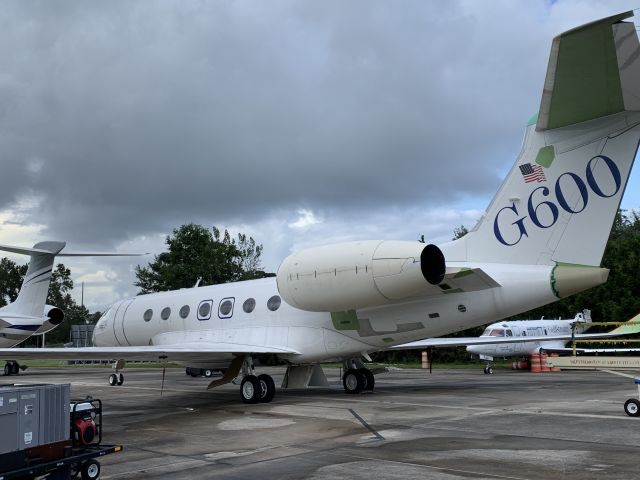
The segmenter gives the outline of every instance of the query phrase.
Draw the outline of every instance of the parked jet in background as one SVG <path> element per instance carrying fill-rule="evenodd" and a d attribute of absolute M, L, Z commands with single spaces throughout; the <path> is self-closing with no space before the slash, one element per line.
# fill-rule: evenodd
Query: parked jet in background
<path fill-rule="evenodd" d="M 370 353 L 421 339 L 440 336 L 527 311 L 606 282 L 608 271 L 599 266 L 634 160 L 640 136 L 640 46 L 634 24 L 622 21 L 634 14 L 628 11 L 566 32 L 554 39 L 539 112 L 528 124 L 521 153 L 476 227 L 463 238 L 438 246 L 414 242 L 376 240 L 337 244 L 303 250 L 286 257 L 279 268 L 277 277 L 138 296 L 112 305 L 95 327 L 95 348 L 0 350 L 0 356 L 17 355 L 21 358 L 112 359 L 121 368 L 126 360 L 171 361 L 198 368 L 222 369 L 226 375 L 210 384 L 210 388 L 242 376 L 240 391 L 244 403 L 271 402 L 276 388 L 269 375 L 256 376 L 252 357 L 270 353 L 289 363 L 283 387 L 299 387 L 327 382 L 316 362 L 335 360 L 344 362 L 343 387 L 348 394 L 373 389 L 374 377 L 361 361 Z M 122 383 L 122 377 L 110 376 L 110 384 Z M 531 341 L 550 340 L 544 336 L 527 339 Z"/>
<path fill-rule="evenodd" d="M 591 319 L 590 310 L 585 310 L 581 313 L 576 314 L 575 318 L 567 320 L 559 319 L 522 320 L 499 322 L 487 326 L 480 338 L 504 337 L 523 340 L 525 338 L 546 336 L 553 337 L 561 335 L 571 337 L 573 333 L 581 333 L 588 329 Z M 564 351 L 568 340 L 545 340 L 543 341 L 525 341 L 494 344 L 468 344 L 466 350 L 471 353 L 478 355 L 480 359 L 490 362 L 496 357 L 529 357 L 533 354 L 543 351 Z M 484 373 L 493 373 L 489 362 L 484 369 Z"/>
<path fill-rule="evenodd" d="M 0 308 L 0 347 L 5 348 L 14 347 L 34 335 L 39 335 L 51 331 L 64 321 L 64 312 L 59 308 L 46 303 L 55 257 L 100 256 L 112 256 L 133 255 L 137 254 L 60 252 L 67 246 L 65 242 L 48 241 L 35 244 L 32 248 L 4 245 L 0 245 L 0 250 L 30 256 L 30 263 L 18 296 L 13 303 Z M 4 375 L 11 375 L 18 374 L 20 370 L 19 364 L 14 361 L 8 361 L 4 367 Z"/>

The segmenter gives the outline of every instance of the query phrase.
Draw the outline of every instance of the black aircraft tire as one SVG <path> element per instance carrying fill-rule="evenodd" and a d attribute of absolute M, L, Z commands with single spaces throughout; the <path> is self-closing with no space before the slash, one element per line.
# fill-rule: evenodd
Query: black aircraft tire
<path fill-rule="evenodd" d="M 11 364 L 7 363 L 6 363 L 4 367 L 4 376 L 10 376 L 12 371 L 12 369 Z"/>
<path fill-rule="evenodd" d="M 261 389 L 261 393 L 260 402 L 264 403 L 268 403 L 272 401 L 275 395 L 275 384 L 273 379 L 270 375 L 262 374 L 257 377 L 260 383 Z"/>
<path fill-rule="evenodd" d="M 109 375 L 109 379 L 108 379 L 110 387 L 111 386 L 116 386 L 118 383 L 118 378 L 116 374 L 113 374 Z"/>
<path fill-rule="evenodd" d="M 640 401 L 636 399 L 630 399 L 626 401 L 624 405 L 624 409 L 626 414 L 632 417 L 636 417 L 640 416 Z"/>
<path fill-rule="evenodd" d="M 124 377 L 122 373 L 121 372 L 118 376 L 118 378 L 117 385 L 120 386 L 124 383 Z"/>
<path fill-rule="evenodd" d="M 261 386 L 260 382 L 256 376 L 252 375 L 246 375 L 242 381 L 240 389 L 241 398 L 244 403 L 251 404 L 257 403 L 260 399 L 261 395 Z"/>
<path fill-rule="evenodd" d="M 366 379 L 362 373 L 355 369 L 348 369 L 343 376 L 343 386 L 346 393 L 351 394 L 356 394 L 361 393 L 365 386 Z"/>
<path fill-rule="evenodd" d="M 358 371 L 359 372 L 364 376 L 365 381 L 365 385 L 363 388 L 364 391 L 373 391 L 375 384 L 375 378 L 373 374 L 369 369 L 365 368 L 358 369 Z"/>

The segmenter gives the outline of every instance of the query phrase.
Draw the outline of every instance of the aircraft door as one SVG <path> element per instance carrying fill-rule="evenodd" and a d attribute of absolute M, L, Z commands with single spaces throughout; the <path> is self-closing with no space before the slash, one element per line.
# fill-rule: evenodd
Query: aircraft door
<path fill-rule="evenodd" d="M 114 320 L 113 324 L 114 334 L 116 340 L 120 346 L 129 346 L 131 345 L 127 339 L 125 332 L 125 316 L 128 309 L 134 300 L 127 300 L 119 303 L 114 314 Z"/>

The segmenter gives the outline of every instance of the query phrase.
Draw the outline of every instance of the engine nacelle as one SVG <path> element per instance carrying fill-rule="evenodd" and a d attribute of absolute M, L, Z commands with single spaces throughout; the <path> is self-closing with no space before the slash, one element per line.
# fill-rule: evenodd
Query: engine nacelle
<path fill-rule="evenodd" d="M 64 312 L 60 308 L 50 305 L 45 305 L 44 314 L 44 320 L 42 326 L 35 331 L 34 334 L 39 334 L 46 333 L 52 330 L 62 323 L 64 319 Z"/>
<path fill-rule="evenodd" d="M 297 308 L 309 311 L 341 311 L 382 305 L 419 295 L 433 285 L 442 282 L 446 269 L 444 256 L 436 245 L 403 241 L 363 241 L 331 245 L 308 249 L 292 254 L 283 261 L 278 270 L 277 281 L 279 293 L 287 303 Z"/>

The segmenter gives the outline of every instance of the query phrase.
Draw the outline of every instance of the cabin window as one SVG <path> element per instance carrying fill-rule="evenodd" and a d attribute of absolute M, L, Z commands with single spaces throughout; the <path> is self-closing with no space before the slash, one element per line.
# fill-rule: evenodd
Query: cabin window
<path fill-rule="evenodd" d="M 190 308 L 188 305 L 183 305 L 179 311 L 179 314 L 182 319 L 187 318 L 190 312 Z"/>
<path fill-rule="evenodd" d="M 527 336 L 527 332 L 525 331 L 523 331 L 522 334 L 522 336 Z"/>
<path fill-rule="evenodd" d="M 233 315 L 234 298 L 226 298 L 222 299 L 219 305 L 219 309 L 218 314 L 219 318 L 229 318 Z"/>
<path fill-rule="evenodd" d="M 213 302 L 213 300 L 206 300 L 201 302 L 200 303 L 198 309 L 198 320 L 209 320 L 211 316 L 211 309 Z"/>
<path fill-rule="evenodd" d="M 145 322 L 149 322 L 152 319 L 153 315 L 153 311 L 152 309 L 148 309 L 144 312 L 143 317 L 143 318 Z"/>
<path fill-rule="evenodd" d="M 256 303 L 255 299 L 251 298 L 248 298 L 243 304 L 243 308 L 244 312 L 249 313 L 250 313 L 255 309 Z"/>
<path fill-rule="evenodd" d="M 161 312 L 161 317 L 163 320 L 167 320 L 170 316 L 171 312 L 171 310 L 169 307 L 165 307 Z"/>
<path fill-rule="evenodd" d="M 268 299 L 267 306 L 270 311 L 274 311 L 278 310 L 281 304 L 281 297 L 277 295 L 275 295 Z"/>
<path fill-rule="evenodd" d="M 436 318 L 439 318 L 440 317 L 439 313 L 435 312 L 436 313 L 429 313 L 428 316 L 430 319 Z"/>

